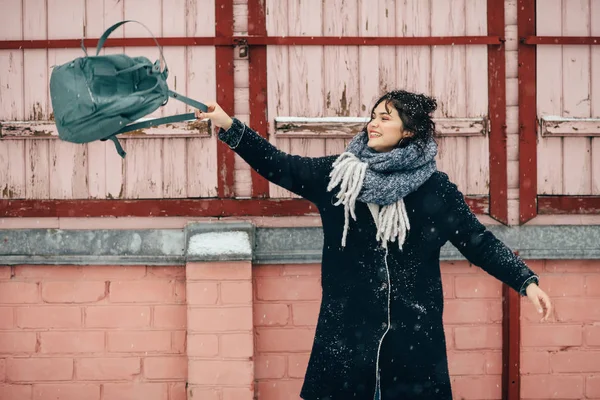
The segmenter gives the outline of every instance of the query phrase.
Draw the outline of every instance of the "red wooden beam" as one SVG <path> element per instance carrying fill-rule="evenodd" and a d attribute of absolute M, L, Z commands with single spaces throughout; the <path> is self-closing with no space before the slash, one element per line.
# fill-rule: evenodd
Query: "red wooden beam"
<path fill-rule="evenodd" d="M 324 36 L 270 37 L 265 35 L 245 36 L 234 36 L 232 32 L 227 35 L 228 29 L 225 21 L 233 21 L 232 8 L 228 7 L 220 8 L 228 2 L 224 0 L 218 0 L 218 5 L 214 13 L 221 18 L 216 20 L 217 32 L 217 37 L 161 37 L 157 39 L 161 46 L 233 46 L 244 40 L 249 46 L 283 45 L 350 45 L 355 46 L 366 45 L 370 46 L 387 45 L 407 46 L 462 45 L 496 45 L 505 41 L 503 35 L 493 36 L 461 36 L 415 37 L 354 37 Z M 14 40 L 0 41 L 0 50 L 64 48 L 81 48 L 81 39 L 56 39 L 54 40 Z M 126 47 L 130 46 L 143 47 L 152 47 L 156 45 L 152 38 L 140 37 L 142 38 L 111 38 L 106 41 L 104 47 Z M 84 39 L 85 46 L 89 48 L 95 48 L 98 42 L 97 38 Z M 250 8 L 249 14 L 256 11 Z M 231 10 L 231 17 L 226 16 Z M 232 30 L 232 24 L 228 27 Z"/>
<path fill-rule="evenodd" d="M 52 217 L 76 217 L 80 218 L 93 217 L 231 217 L 258 216 L 299 216 L 319 213 L 316 206 L 308 201 L 301 199 L 226 199 L 210 198 L 208 199 L 108 199 L 104 200 L 92 199 L 64 200 L 14 200 L 8 199 L 0 200 L 0 217 L 10 218 L 19 217 L 31 217 L 35 218 Z M 488 207 L 487 198 L 466 198 L 467 203 L 476 214 L 484 214 Z"/>
<path fill-rule="evenodd" d="M 491 129 L 489 139 L 490 167 L 490 216 L 508 225 L 508 196 L 507 153 L 506 112 L 506 81 L 505 46 L 501 45 L 488 47 L 488 79 L 489 115 Z M 505 12 L 503 3 L 496 0 L 487 0 L 487 24 L 488 34 L 503 34 L 505 27 Z"/>
<path fill-rule="evenodd" d="M 267 45 L 253 46 L 249 53 L 249 94 L 250 102 L 249 106 L 250 118 L 250 126 L 266 139 L 268 135 L 267 108 L 268 101 L 267 96 Z M 248 0 L 248 31 L 249 35 L 260 35 L 264 36 L 267 34 L 265 4 L 264 0 Z M 269 193 L 269 182 L 253 170 L 251 171 L 252 187 L 252 198 L 258 198 L 267 197 Z"/>
<path fill-rule="evenodd" d="M 564 36 L 528 36 L 521 39 L 522 43 L 530 45 L 600 45 L 600 37 Z"/>
<path fill-rule="evenodd" d="M 225 44 L 224 46 L 218 45 L 215 50 L 216 62 L 217 101 L 222 108 L 229 114 L 233 114 L 234 110 L 234 82 L 233 49 Z M 217 190 L 219 198 L 228 198 L 234 196 L 234 169 L 235 159 L 234 154 L 225 143 L 218 141 L 217 146 L 217 162 L 218 184 Z M 216 36 L 222 38 L 231 38 L 233 35 L 233 0 L 215 0 Z"/>
<path fill-rule="evenodd" d="M 600 215 L 600 196 L 538 196 L 538 214 L 587 214 Z"/>
<path fill-rule="evenodd" d="M 519 149 L 519 178 L 520 222 L 524 223 L 534 218 L 537 214 L 536 202 L 537 198 L 537 143 L 536 128 L 537 124 L 536 115 L 537 111 L 536 100 L 536 47 L 519 43 L 518 49 L 519 75 Z M 535 7 L 535 0 L 518 0 L 518 37 L 526 37 L 535 35 L 536 31 L 535 20 L 536 16 Z"/>
<path fill-rule="evenodd" d="M 521 301 L 519 293 L 518 293 L 507 285 L 503 284 L 503 320 L 502 325 L 503 329 L 502 342 L 502 358 L 503 362 L 502 375 L 502 399 L 507 400 L 520 400 L 520 311 Z"/>

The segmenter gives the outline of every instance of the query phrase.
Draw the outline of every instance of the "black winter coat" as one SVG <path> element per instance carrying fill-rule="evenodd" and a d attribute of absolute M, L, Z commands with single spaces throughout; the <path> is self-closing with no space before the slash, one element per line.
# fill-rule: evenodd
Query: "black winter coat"
<path fill-rule="evenodd" d="M 345 248 L 340 247 L 345 218 L 343 206 L 334 206 L 334 193 L 326 189 L 335 156 L 311 158 L 285 154 L 277 149 L 235 118 L 229 131 L 220 131 L 218 135 L 262 176 L 314 203 L 320 212 L 324 237 L 322 260 L 322 299 L 315 338 L 301 395 L 306 400 L 373 400 L 378 378 L 383 400 L 400 399 L 452 399 L 447 361 L 445 337 L 442 319 L 443 297 L 439 258 L 441 247 L 449 240 L 470 261 L 522 294 L 527 284 L 538 279 L 529 268 L 478 221 L 465 202 L 462 194 L 443 172 L 436 172 L 417 190 L 404 198 L 411 227 L 401 252 L 396 243 L 390 243 L 388 254 L 376 240 L 376 226 L 367 204 L 356 202 L 356 221 L 351 220 Z"/>

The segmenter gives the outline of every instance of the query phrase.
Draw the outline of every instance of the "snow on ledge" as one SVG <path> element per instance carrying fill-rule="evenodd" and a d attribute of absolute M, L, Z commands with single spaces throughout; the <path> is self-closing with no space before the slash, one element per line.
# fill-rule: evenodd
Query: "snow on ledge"
<path fill-rule="evenodd" d="M 187 255 L 195 258 L 208 259 L 229 259 L 233 258 L 240 259 L 251 259 L 252 253 L 250 238 L 248 232 L 236 231 L 231 231 L 227 232 L 212 232 L 195 234 L 190 237 L 187 251 Z"/>

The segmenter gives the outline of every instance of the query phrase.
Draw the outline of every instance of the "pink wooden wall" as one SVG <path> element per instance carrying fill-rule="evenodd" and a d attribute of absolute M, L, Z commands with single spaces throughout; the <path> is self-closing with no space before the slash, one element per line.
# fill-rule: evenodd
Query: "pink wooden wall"
<path fill-rule="evenodd" d="M 538 145 L 538 194 L 600 195 L 600 120 L 600 48 L 596 46 L 574 45 L 545 45 L 537 47 L 537 93 L 538 117 L 542 120 Z M 600 36 L 600 2 L 596 0 L 537 0 L 537 34 L 541 36 Z"/>
<path fill-rule="evenodd" d="M 271 140 L 283 150 L 298 154 L 317 155 L 341 152 L 351 135 L 344 129 L 345 123 L 331 126 L 334 136 L 327 139 L 290 136 L 274 127 L 275 117 L 366 117 L 376 97 L 386 90 L 400 87 L 437 96 L 440 106 L 435 118 L 448 125 L 462 124 L 458 131 L 442 132 L 439 160 L 439 167 L 448 172 L 466 194 L 485 195 L 489 192 L 489 158 L 487 134 L 487 46 L 455 46 L 431 47 L 269 46 L 268 53 L 269 117 Z M 116 155 L 112 143 L 77 145 L 61 142 L 50 136 L 3 139 L 0 143 L 0 198 L 62 199 L 109 198 L 171 198 L 216 196 L 216 138 L 189 132 L 184 126 L 175 131 L 163 127 L 123 140 L 128 156 L 123 161 Z M 486 35 L 486 1 L 460 0 L 431 7 L 429 2 L 414 0 L 405 2 L 356 0 L 323 2 L 290 0 L 286 1 L 267 1 L 267 26 L 269 35 L 328 35 L 403 36 Z M 121 19 L 136 19 L 146 24 L 156 36 L 214 36 L 214 1 L 150 0 L 47 0 L 7 0 L 0 21 L 0 39 L 61 39 L 99 36 L 107 26 Z M 48 91 L 49 68 L 83 54 L 79 49 L 0 51 L 0 69 L 8 72 L 0 75 L 0 121 L 48 121 L 52 114 Z M 200 100 L 211 100 L 216 97 L 215 50 L 210 46 L 168 47 L 164 49 L 171 73 L 168 83 L 177 91 Z M 235 114 L 247 123 L 249 112 L 248 61 L 235 54 Z M 236 156 L 235 194 L 240 198 L 251 194 L 250 169 Z M 243 0 L 234 3 L 234 34 L 241 35 L 248 33 L 247 6 Z M 140 26 L 128 25 L 114 33 L 118 37 L 147 37 L 147 32 Z M 154 115 L 166 115 L 185 111 L 185 105 L 173 101 Z M 157 58 L 156 49 L 128 47 L 127 54 Z M 469 119 L 484 127 L 478 132 L 468 132 Z M 272 186 L 270 195 L 286 197 L 290 194 Z M 112 48 L 109 52 L 123 52 L 123 48 Z"/>

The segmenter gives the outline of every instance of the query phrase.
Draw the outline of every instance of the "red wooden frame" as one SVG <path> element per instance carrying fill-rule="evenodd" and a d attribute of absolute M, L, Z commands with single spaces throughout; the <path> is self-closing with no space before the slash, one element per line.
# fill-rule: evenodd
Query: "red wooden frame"
<path fill-rule="evenodd" d="M 216 62 L 217 101 L 222 108 L 233 114 L 234 106 L 234 78 L 233 53 L 231 48 L 226 45 L 216 45 Z M 218 179 L 217 193 L 220 198 L 229 198 L 234 197 L 234 175 L 235 159 L 234 154 L 225 143 L 218 141 L 217 146 L 217 157 Z M 215 0 L 216 36 L 222 38 L 227 38 L 233 36 L 233 0 Z"/>

